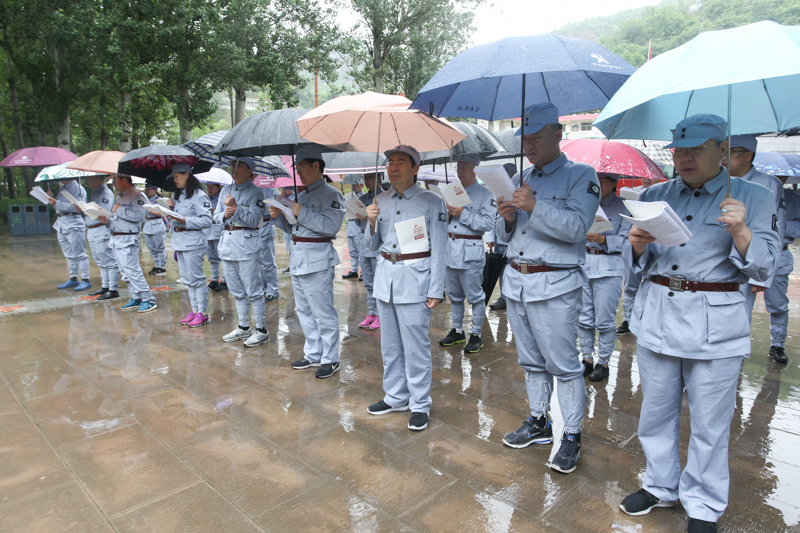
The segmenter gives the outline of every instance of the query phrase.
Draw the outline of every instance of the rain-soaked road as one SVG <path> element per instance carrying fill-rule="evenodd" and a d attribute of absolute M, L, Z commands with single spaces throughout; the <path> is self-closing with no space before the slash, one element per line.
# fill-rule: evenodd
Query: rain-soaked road
<path fill-rule="evenodd" d="M 157 294 L 158 310 L 150 314 L 122 313 L 118 308 L 125 300 L 96 303 L 75 301 L 75 292 L 54 289 L 65 277 L 64 260 L 54 236 L 0 237 L 0 306 L 24 305 L 0 316 L 0 532 L 202 531 L 215 532 L 419 531 L 498 532 L 556 531 L 683 532 L 687 522 L 683 508 L 659 509 L 642 518 L 627 517 L 617 508 L 622 497 L 638 489 L 646 463 L 636 434 L 641 396 L 633 336 L 618 341 L 608 383 L 587 383 L 589 397 L 580 464 L 575 474 L 562 475 L 545 468 L 551 447 L 512 450 L 499 443 L 504 432 L 517 429 L 527 412 L 523 375 L 517 364 L 513 338 L 504 313 L 489 312 L 482 351 L 466 358 L 458 347 L 443 349 L 434 341 L 433 408 L 428 430 L 418 433 L 407 430 L 407 413 L 371 418 L 365 407 L 381 398 L 380 333 L 357 328 L 367 311 L 363 285 L 340 279 L 348 264 L 338 266 L 335 287 L 341 332 L 342 370 L 331 379 L 317 380 L 310 371 L 292 371 L 288 364 L 302 356 L 303 337 L 294 310 L 289 276 L 281 274 L 281 299 L 267 305 L 271 343 L 252 349 L 221 343 L 220 337 L 235 327 L 235 307 L 230 293 L 211 293 L 211 325 L 197 329 L 180 328 L 177 321 L 187 312 L 188 294 L 176 287 L 177 264 L 169 259 L 167 280 L 149 278 L 151 285 L 171 287 Z M 786 368 L 769 361 L 768 315 L 760 298 L 753 317 L 753 357 L 744 364 L 732 428 L 730 505 L 719 526 L 725 532 L 800 531 L 800 288 L 795 275 L 790 282 L 792 306 Z M 431 338 L 437 341 L 449 328 L 447 304 L 434 311 Z M 688 410 L 684 408 L 682 454 L 688 441 Z M 279 269 L 288 264 L 281 242 L 277 246 Z M 141 258 L 146 272 L 153 265 L 146 251 Z M 99 273 L 92 263 L 93 282 L 98 283 Z M 339 238 L 340 256 L 349 262 Z"/>

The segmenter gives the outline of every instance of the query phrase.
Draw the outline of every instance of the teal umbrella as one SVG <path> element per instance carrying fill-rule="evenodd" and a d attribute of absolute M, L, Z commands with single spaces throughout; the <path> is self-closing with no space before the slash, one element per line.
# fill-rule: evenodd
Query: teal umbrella
<path fill-rule="evenodd" d="M 35 179 L 35 183 L 54 181 L 69 181 L 86 178 L 92 176 L 105 176 L 105 174 L 84 171 L 67 168 L 70 163 L 68 162 L 57 165 L 45 167 L 43 170 L 38 173 Z"/>

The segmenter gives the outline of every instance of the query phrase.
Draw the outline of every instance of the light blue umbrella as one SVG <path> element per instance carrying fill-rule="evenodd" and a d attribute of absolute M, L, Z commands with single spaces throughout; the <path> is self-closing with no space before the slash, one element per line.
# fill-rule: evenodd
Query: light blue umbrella
<path fill-rule="evenodd" d="M 753 161 L 753 166 L 759 171 L 774 176 L 786 176 L 792 178 L 796 178 L 800 177 L 800 156 L 775 152 L 757 152 Z M 796 180 L 791 181 L 796 183 Z"/>

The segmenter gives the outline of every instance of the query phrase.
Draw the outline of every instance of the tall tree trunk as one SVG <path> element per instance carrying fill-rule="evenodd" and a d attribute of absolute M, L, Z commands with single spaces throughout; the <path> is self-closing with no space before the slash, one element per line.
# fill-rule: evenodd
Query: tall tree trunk
<path fill-rule="evenodd" d="M 131 136 L 132 132 L 130 115 L 131 95 L 129 92 L 123 92 L 119 97 L 119 122 L 120 138 L 118 144 L 118 150 L 122 152 L 127 152 L 131 150 Z"/>
<path fill-rule="evenodd" d="M 373 57 L 374 79 L 374 89 L 376 93 L 384 93 L 384 75 L 383 70 L 384 58 L 381 43 L 379 36 L 375 35 L 373 37 Z"/>
<path fill-rule="evenodd" d="M 55 82 L 58 99 L 59 104 L 64 103 L 61 117 L 62 121 L 56 128 L 56 146 L 69 151 L 71 147 L 70 122 L 70 113 L 69 106 L 62 94 L 63 90 L 63 83 L 66 67 L 66 51 L 63 45 L 56 45 L 54 54 L 55 74 Z"/>
<path fill-rule="evenodd" d="M 6 186 L 8 194 L 8 198 L 16 198 L 16 186 L 12 170 L 10 167 L 5 167 L 6 182 Z M 0 114 L 0 148 L 2 151 L 2 157 L 4 158 L 8 156 L 9 150 L 5 137 L 2 132 L 4 131 L 4 126 L 2 114 Z"/>
<path fill-rule="evenodd" d="M 236 95 L 235 118 L 235 123 L 238 124 L 244 119 L 246 103 L 246 90 L 243 88 L 237 88 L 235 91 Z"/>
<path fill-rule="evenodd" d="M 183 144 L 192 140 L 192 130 L 189 123 L 189 101 L 190 93 L 188 89 L 182 88 L 180 91 L 179 104 L 178 108 L 179 112 L 180 144 Z"/>
<path fill-rule="evenodd" d="M 232 88 L 228 88 L 228 92 L 230 104 L 230 109 L 231 127 L 235 126 L 236 124 L 235 116 L 234 111 L 234 101 L 233 90 Z"/>
<path fill-rule="evenodd" d="M 17 149 L 21 149 L 25 146 L 23 138 L 23 134 L 16 87 L 16 79 L 15 74 L 10 57 L 10 52 L 6 48 L 6 65 L 8 73 L 8 81 L 10 98 L 12 110 L 12 116 L 15 130 Z M 22 172 L 25 185 L 27 191 L 32 185 L 32 181 L 27 168 L 22 167 Z"/>
<path fill-rule="evenodd" d="M 108 143 L 108 137 L 106 123 L 106 113 L 107 97 L 105 93 L 101 94 L 99 103 L 100 105 L 100 136 L 99 134 L 100 148 L 102 150 L 106 150 Z M 91 137 L 89 137 L 89 138 L 91 142 Z"/>

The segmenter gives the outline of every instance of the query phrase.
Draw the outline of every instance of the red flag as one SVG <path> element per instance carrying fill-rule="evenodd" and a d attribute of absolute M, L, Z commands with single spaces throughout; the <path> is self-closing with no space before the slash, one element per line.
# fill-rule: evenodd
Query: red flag
<path fill-rule="evenodd" d="M 648 51 L 648 61 L 652 59 L 652 39 L 649 40 Z"/>

